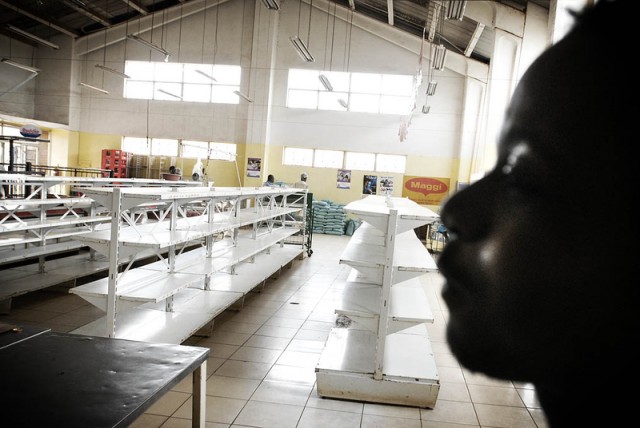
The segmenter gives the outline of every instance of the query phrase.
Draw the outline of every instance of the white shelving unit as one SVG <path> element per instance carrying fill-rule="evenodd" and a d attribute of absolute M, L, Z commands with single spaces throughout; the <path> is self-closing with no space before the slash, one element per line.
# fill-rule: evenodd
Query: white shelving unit
<path fill-rule="evenodd" d="M 287 196 L 297 189 L 262 188 L 86 188 L 81 190 L 112 213 L 111 229 L 82 235 L 76 238 L 100 253 L 108 255 L 110 263 L 109 276 L 69 290 L 107 312 L 105 316 L 74 331 L 81 334 L 156 342 L 181 343 L 210 322 L 218 314 L 233 304 L 241 304 L 245 295 L 302 254 L 303 245 L 285 245 L 283 241 L 300 230 L 290 226 L 285 218 L 305 208 L 287 206 Z M 154 252 L 158 261 L 134 268 L 130 264 L 120 271 L 117 266 L 141 250 Z M 160 220 L 141 224 L 136 211 L 143 206 L 155 206 Z"/>
<path fill-rule="evenodd" d="M 49 256 L 67 253 L 76 253 L 87 246 L 74 238 L 80 235 L 102 229 L 108 230 L 111 220 L 110 213 L 102 206 L 98 206 L 94 200 L 81 194 L 74 197 L 67 196 L 70 186 L 78 186 L 83 188 L 104 187 L 119 187 L 166 186 L 168 182 L 164 180 L 153 180 L 47 176 L 9 173 L 0 173 L 0 184 L 9 190 L 6 199 L 0 199 L 0 270 L 3 280 L 0 284 L 0 313 L 9 313 L 12 298 L 37 290 L 74 280 L 81 276 L 105 270 L 107 265 L 105 257 L 96 256 L 95 252 L 71 255 L 68 264 L 63 260 L 46 260 Z M 198 183 L 186 182 L 171 182 L 171 186 L 188 187 L 202 186 Z M 9 267 L 19 262 L 25 266 Z M 8 198 L 13 194 L 18 194 L 20 198 Z"/>
<path fill-rule="evenodd" d="M 431 408 L 435 405 L 439 389 L 439 379 L 425 323 L 433 323 L 433 317 L 419 277 L 428 272 L 437 270 L 437 266 L 426 248 L 415 235 L 414 228 L 437 221 L 438 214 L 407 199 L 373 195 L 345 205 L 345 212 L 358 216 L 363 222 L 353 235 L 342 255 L 340 263 L 351 266 L 352 270 L 345 285 L 345 291 L 335 313 L 351 320 L 345 327 L 333 327 L 316 368 L 317 389 L 319 396 L 363 401 Z"/>

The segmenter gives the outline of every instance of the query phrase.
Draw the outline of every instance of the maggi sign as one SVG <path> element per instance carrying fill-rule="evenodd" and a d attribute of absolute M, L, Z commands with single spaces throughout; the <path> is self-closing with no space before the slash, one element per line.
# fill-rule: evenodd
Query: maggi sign
<path fill-rule="evenodd" d="M 402 196 L 410 199 L 419 204 L 426 205 L 440 205 L 449 193 L 449 188 L 450 178 L 444 178 L 420 177 L 405 176 L 404 178 Z"/>

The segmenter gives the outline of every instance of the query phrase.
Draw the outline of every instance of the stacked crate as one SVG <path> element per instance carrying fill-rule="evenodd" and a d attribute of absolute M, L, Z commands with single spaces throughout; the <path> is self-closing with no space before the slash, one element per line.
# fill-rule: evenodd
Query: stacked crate
<path fill-rule="evenodd" d="M 102 149 L 102 159 L 101 168 L 104 169 L 113 170 L 113 178 L 127 178 L 127 169 L 129 161 L 131 157 L 131 153 L 118 150 L 106 149 Z"/>

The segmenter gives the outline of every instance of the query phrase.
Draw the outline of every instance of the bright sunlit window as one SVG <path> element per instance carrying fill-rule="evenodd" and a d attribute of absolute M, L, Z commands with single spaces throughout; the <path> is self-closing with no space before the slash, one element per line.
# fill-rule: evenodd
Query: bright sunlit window
<path fill-rule="evenodd" d="M 383 172 L 404 173 L 406 170 L 406 156 L 402 155 L 376 154 L 376 166 L 375 170 L 379 172 Z"/>
<path fill-rule="evenodd" d="M 240 89 L 241 73 L 241 66 L 184 63 L 147 62 L 140 61 L 125 61 L 125 73 L 132 78 L 125 80 L 124 93 L 125 98 L 196 102 L 207 103 L 218 103 L 239 104 L 239 97 L 233 92 Z"/>
<path fill-rule="evenodd" d="M 365 170 L 370 171 L 374 169 L 375 161 L 375 154 L 371 153 L 347 152 L 345 160 L 345 169 L 361 170 Z"/>
<path fill-rule="evenodd" d="M 313 158 L 314 150 L 312 149 L 297 148 L 289 147 L 284 147 L 283 164 L 286 165 L 312 166 L 313 162 Z"/>
<path fill-rule="evenodd" d="M 344 152 L 340 151 L 328 150 L 324 150 L 316 149 L 314 155 L 313 167 L 338 168 L 343 168 L 343 158 Z"/>
<path fill-rule="evenodd" d="M 344 72 L 290 69 L 288 79 L 287 107 L 326 110 L 361 112 L 380 114 L 408 114 L 411 109 L 413 82 L 413 75 L 397 75 L 366 73 L 352 73 Z M 321 82 L 321 75 L 330 87 Z"/>

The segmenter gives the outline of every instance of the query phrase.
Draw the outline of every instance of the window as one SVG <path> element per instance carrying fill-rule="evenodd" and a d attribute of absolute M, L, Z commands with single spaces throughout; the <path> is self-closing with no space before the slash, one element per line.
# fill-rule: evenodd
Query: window
<path fill-rule="evenodd" d="M 209 159 L 214 159 L 230 161 L 235 161 L 237 154 L 237 148 L 236 144 L 228 143 L 215 143 L 211 142 L 209 149 Z"/>
<path fill-rule="evenodd" d="M 284 147 L 283 165 L 312 166 L 313 162 L 313 156 L 314 150 L 312 149 L 295 148 L 291 147 Z"/>
<path fill-rule="evenodd" d="M 404 173 L 406 170 L 406 156 L 402 155 L 376 154 L 376 166 L 375 170 L 379 172 L 383 172 Z"/>
<path fill-rule="evenodd" d="M 125 80 L 124 93 L 124 98 L 148 99 L 174 101 L 181 101 L 208 103 L 218 103 L 239 104 L 239 97 L 233 92 L 240 89 L 241 73 L 241 66 L 204 64 L 126 61 L 125 66 L 125 73 L 132 78 Z"/>
<path fill-rule="evenodd" d="M 208 151 L 208 143 L 201 141 L 196 141 L 182 140 L 182 151 L 181 156 L 185 158 L 192 158 L 196 159 L 198 158 L 203 159 L 207 157 Z"/>
<path fill-rule="evenodd" d="M 342 72 L 290 69 L 288 79 L 287 108 L 305 108 L 312 109 L 360 112 L 379 114 L 407 114 L 411 111 L 412 105 L 413 75 L 397 75 L 366 73 L 352 73 Z M 328 90 L 319 79 L 322 74 L 330 83 L 332 90 Z"/>
<path fill-rule="evenodd" d="M 150 139 L 144 138 L 128 137 L 124 137 L 121 146 L 123 151 L 138 155 L 150 155 Z"/>
<path fill-rule="evenodd" d="M 315 150 L 313 166 L 315 167 L 336 168 L 342 168 L 343 164 L 343 151 L 323 150 Z"/>
<path fill-rule="evenodd" d="M 370 171 L 373 171 L 375 166 L 375 154 L 370 153 L 347 152 L 346 155 L 345 165 L 345 169 Z"/>
<path fill-rule="evenodd" d="M 156 156 L 161 156 L 178 157 L 178 140 L 168 139 L 153 138 L 151 141 L 151 155 Z"/>

